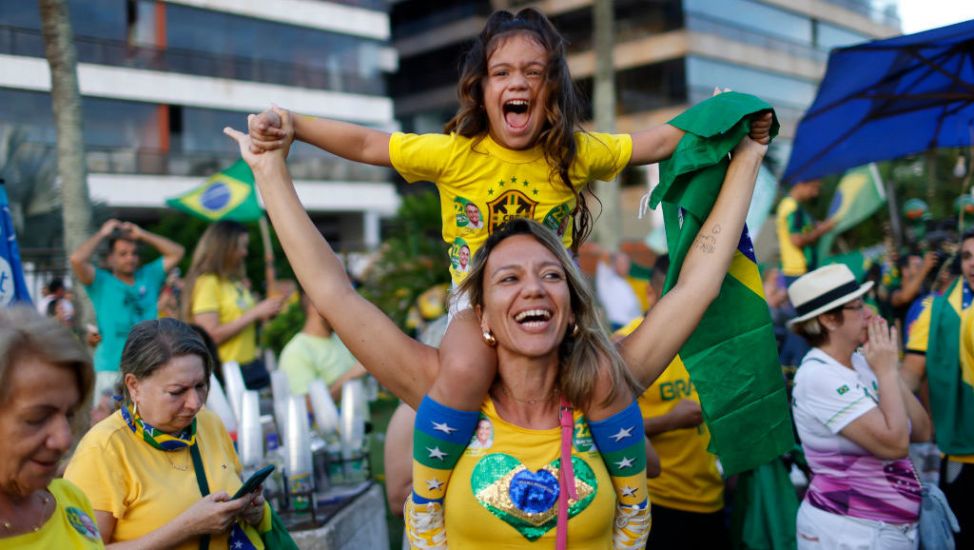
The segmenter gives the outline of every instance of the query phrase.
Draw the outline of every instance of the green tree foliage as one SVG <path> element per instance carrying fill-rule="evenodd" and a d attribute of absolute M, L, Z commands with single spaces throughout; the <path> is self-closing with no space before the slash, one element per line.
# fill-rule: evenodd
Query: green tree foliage
<path fill-rule="evenodd" d="M 434 190 L 405 195 L 396 217 L 391 223 L 388 232 L 389 236 L 381 245 L 377 259 L 364 276 L 360 292 L 393 319 L 399 326 L 404 328 L 408 310 L 413 305 L 420 294 L 434 285 L 449 282 L 446 247 L 441 236 L 440 200 Z"/>
<path fill-rule="evenodd" d="M 933 219 L 952 223 L 958 219 L 953 205 L 956 198 L 963 193 L 970 193 L 972 180 L 954 176 L 954 170 L 959 157 L 963 157 L 966 169 L 971 170 L 971 152 L 966 148 L 945 148 L 925 153 L 877 163 L 883 181 L 892 181 L 899 210 L 909 198 L 920 198 L 929 205 Z M 889 210 L 884 208 L 881 212 L 841 235 L 841 243 L 837 243 L 839 249 L 854 250 L 882 243 L 889 225 Z M 818 220 L 825 219 L 841 174 L 823 177 L 820 197 L 808 207 Z M 974 220 L 967 220 L 966 224 L 969 228 Z M 966 181 L 967 188 L 962 190 Z M 903 212 L 896 212 L 901 217 Z"/>

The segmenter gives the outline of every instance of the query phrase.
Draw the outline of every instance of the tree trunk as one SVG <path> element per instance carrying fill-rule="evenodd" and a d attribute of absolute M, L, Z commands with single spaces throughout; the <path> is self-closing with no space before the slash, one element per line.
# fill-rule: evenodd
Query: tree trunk
<path fill-rule="evenodd" d="M 77 59 L 66 0 L 39 0 L 42 32 L 45 46 L 45 56 L 49 64 L 51 76 L 51 97 L 57 137 L 57 161 L 62 201 L 63 240 L 66 257 L 88 237 L 91 221 L 91 207 L 88 190 L 82 128 L 81 100 L 77 75 Z M 78 302 L 76 321 L 82 323 L 94 319 L 90 302 L 81 290 L 81 286 L 75 278 L 73 286 Z"/>
<path fill-rule="evenodd" d="M 614 133 L 615 127 L 616 92 L 614 79 L 615 75 L 613 58 L 614 38 L 614 19 L 613 0 L 593 0 L 593 14 L 595 66 L 593 98 L 594 122 L 596 131 Z M 593 229 L 593 237 L 596 242 L 608 250 L 614 250 L 618 247 L 622 226 L 618 180 L 595 183 L 595 192 L 602 206 L 600 216 Z"/>

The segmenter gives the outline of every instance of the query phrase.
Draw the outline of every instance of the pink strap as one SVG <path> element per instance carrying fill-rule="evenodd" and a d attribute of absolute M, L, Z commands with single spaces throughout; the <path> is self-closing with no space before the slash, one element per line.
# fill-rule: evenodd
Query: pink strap
<path fill-rule="evenodd" d="M 561 444 L 561 456 L 559 472 L 559 484 L 560 488 L 558 500 L 558 512 L 556 544 L 557 550 L 565 550 L 567 546 L 568 499 L 578 500 L 575 482 L 571 453 L 571 448 L 573 437 L 574 423 L 572 406 L 562 397 L 560 406 L 559 419 L 562 431 Z"/>

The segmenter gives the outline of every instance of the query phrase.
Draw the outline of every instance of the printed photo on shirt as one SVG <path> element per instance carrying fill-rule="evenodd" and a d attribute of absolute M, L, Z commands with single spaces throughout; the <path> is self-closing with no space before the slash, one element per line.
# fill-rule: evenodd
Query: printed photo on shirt
<path fill-rule="evenodd" d="M 454 199 L 454 208 L 456 216 L 456 224 L 458 228 L 469 230 L 481 230 L 484 226 L 484 220 L 480 208 L 471 200 L 459 196 Z"/>
<path fill-rule="evenodd" d="M 492 423 L 487 417 L 481 416 L 478 422 L 476 430 L 468 446 L 471 449 L 488 449 L 492 447 L 493 443 L 493 438 L 494 432 Z"/>
<path fill-rule="evenodd" d="M 454 244 L 450 247 L 451 270 L 456 273 L 466 273 L 470 270 L 471 256 L 471 251 L 469 246 L 464 239 L 458 237 L 454 240 Z"/>

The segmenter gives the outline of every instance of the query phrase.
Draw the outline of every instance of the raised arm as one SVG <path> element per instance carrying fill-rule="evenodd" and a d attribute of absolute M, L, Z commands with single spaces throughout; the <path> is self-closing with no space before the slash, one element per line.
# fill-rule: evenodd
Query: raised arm
<path fill-rule="evenodd" d="M 183 258 L 185 251 L 183 246 L 167 238 L 150 232 L 131 222 L 126 222 L 122 224 L 121 229 L 127 232 L 134 238 L 148 244 L 157 250 L 163 256 L 163 269 L 167 272 L 177 265 Z"/>
<path fill-rule="evenodd" d="M 719 195 L 710 214 L 704 222 L 695 241 L 685 259 L 675 286 L 650 309 L 644 322 L 630 335 L 620 342 L 620 351 L 636 378 L 646 387 L 653 382 L 670 362 L 698 324 L 706 309 L 717 296 L 722 282 L 737 248 L 760 165 L 767 148 L 767 143 L 757 143 L 746 136 L 735 150 Z"/>
<path fill-rule="evenodd" d="M 122 224 L 118 219 L 110 219 L 103 224 L 99 230 L 83 243 L 70 255 L 69 260 L 72 270 L 79 282 L 85 285 L 89 285 L 94 281 L 95 269 L 91 263 L 91 259 L 102 240 L 106 238 L 117 228 Z"/>
<path fill-rule="evenodd" d="M 350 123 L 304 115 L 295 114 L 276 108 L 260 114 L 248 116 L 248 128 L 252 141 L 251 150 L 255 153 L 274 150 L 287 147 L 295 138 L 348 160 L 379 166 L 392 167 L 389 152 L 390 133 Z M 285 112 L 294 125 L 281 125 L 281 119 Z"/>
<path fill-rule="evenodd" d="M 685 131 L 668 124 L 663 124 L 631 134 L 633 147 L 630 165 L 641 165 L 655 163 L 669 158 L 684 135 Z M 770 115 L 755 115 L 751 122 L 749 137 L 753 140 L 763 143 L 768 143 L 772 120 Z"/>
<path fill-rule="evenodd" d="M 317 309 L 323 314 L 352 353 L 379 381 L 411 406 L 416 407 L 431 385 L 439 366 L 436 350 L 409 338 L 382 312 L 353 289 L 337 256 L 313 224 L 301 205 L 284 161 L 283 151 L 255 154 L 251 152 L 249 136 L 228 128 L 224 131 L 240 144 L 241 154 L 251 167 L 269 215 L 295 273 Z M 284 112 L 284 128 L 289 125 Z"/>

